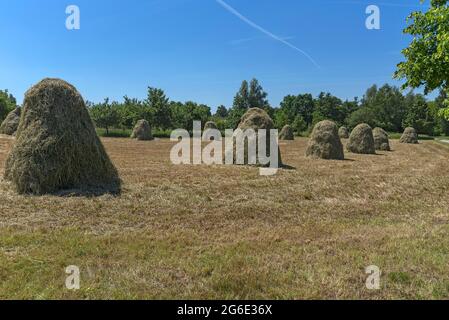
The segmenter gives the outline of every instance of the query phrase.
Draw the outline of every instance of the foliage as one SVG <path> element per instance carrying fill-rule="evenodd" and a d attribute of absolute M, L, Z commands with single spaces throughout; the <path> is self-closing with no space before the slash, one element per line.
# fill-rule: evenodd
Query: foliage
<path fill-rule="evenodd" d="M 449 9 L 447 0 L 431 0 L 429 10 L 425 12 L 413 12 L 407 19 L 408 26 L 404 29 L 404 33 L 411 35 L 413 39 L 408 47 L 402 51 L 405 58 L 404 62 L 399 63 L 395 75 L 396 78 L 405 80 L 404 88 L 410 87 L 413 88 L 424 87 L 424 93 L 427 94 L 437 89 L 449 92 Z M 441 109 L 440 114 L 449 119 L 449 102 L 446 98 L 446 108 Z"/>
<path fill-rule="evenodd" d="M 103 103 L 98 104 L 94 105 L 90 108 L 90 114 L 97 127 L 105 129 L 107 134 L 109 133 L 109 129 L 118 126 L 120 122 L 120 115 L 118 111 L 117 105 L 116 103 L 110 104 L 109 102 L 109 98 L 106 98 Z"/>
<path fill-rule="evenodd" d="M 171 127 L 171 111 L 169 103 L 169 99 L 166 96 L 163 90 L 158 88 L 148 87 L 148 95 L 147 100 L 143 103 L 150 108 L 153 115 L 154 120 L 149 122 L 154 126 L 159 128 L 163 130 L 167 129 Z"/>
<path fill-rule="evenodd" d="M 16 108 L 16 104 L 17 104 L 16 100 L 13 95 L 8 92 L 8 90 L 0 90 L 0 121 L 4 120 L 8 114 L 10 112 Z"/>

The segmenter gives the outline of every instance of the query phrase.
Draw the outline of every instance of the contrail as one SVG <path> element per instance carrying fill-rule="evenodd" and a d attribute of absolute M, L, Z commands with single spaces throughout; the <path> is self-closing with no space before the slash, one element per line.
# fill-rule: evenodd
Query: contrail
<path fill-rule="evenodd" d="M 322 69 L 311 56 L 301 49 L 295 46 L 289 42 L 274 34 L 263 28 L 257 24 L 247 18 L 240 13 L 235 9 L 222 0 L 217 0 L 215 1 L 228 11 L 255 29 L 261 32 L 275 40 L 280 42 L 289 47 L 297 51 L 303 55 L 307 58 L 319 69 Z"/>

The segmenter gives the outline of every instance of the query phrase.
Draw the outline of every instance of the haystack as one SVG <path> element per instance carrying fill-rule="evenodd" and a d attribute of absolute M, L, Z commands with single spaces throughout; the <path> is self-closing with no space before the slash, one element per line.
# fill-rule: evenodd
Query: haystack
<path fill-rule="evenodd" d="M 373 132 L 371 127 L 367 124 L 360 124 L 356 127 L 355 127 L 350 136 L 349 141 L 347 146 L 347 150 L 353 153 L 364 154 L 375 154 L 375 149 Z"/>
<path fill-rule="evenodd" d="M 206 141 L 212 140 L 211 141 L 215 140 L 215 137 L 213 136 L 211 136 L 211 132 L 207 132 L 210 130 L 218 130 L 218 127 L 215 122 L 211 121 L 207 121 L 204 127 L 204 131 L 205 137 L 207 137 Z M 221 140 L 221 137 L 216 137 L 219 139 L 217 139 L 218 141 Z"/>
<path fill-rule="evenodd" d="M 16 142 L 6 162 L 5 178 L 11 181 L 19 193 L 39 195 L 53 193 L 116 193 L 120 191 L 120 180 L 116 169 L 108 157 L 102 144 L 97 135 L 82 97 L 74 87 L 63 80 L 55 79 L 44 79 L 26 92 L 24 100 L 21 120 L 17 132 Z"/>
<path fill-rule="evenodd" d="M 342 143 L 338 134 L 338 129 L 337 125 L 333 122 L 328 120 L 324 120 L 316 124 L 312 132 L 306 153 L 307 157 L 331 160 L 344 160 L 344 152 Z"/>
<path fill-rule="evenodd" d="M 281 131 L 279 135 L 279 139 L 282 140 L 294 140 L 294 134 L 293 130 L 290 125 L 285 125 Z"/>
<path fill-rule="evenodd" d="M 384 151 L 391 151 L 388 134 L 384 129 L 377 127 L 373 130 L 374 143 L 375 145 L 375 150 Z"/>
<path fill-rule="evenodd" d="M 208 121 L 208 123 L 207 121 L 204 127 L 204 131 L 206 131 L 210 129 L 218 129 L 218 128 L 215 122 L 212 121 Z"/>
<path fill-rule="evenodd" d="M 257 140 L 256 141 L 256 154 L 259 155 L 258 138 L 258 130 L 265 129 L 266 131 L 266 154 L 268 158 L 271 154 L 270 153 L 270 130 L 275 129 L 273 121 L 267 113 L 263 110 L 259 108 L 250 108 L 242 117 L 238 129 L 240 129 L 244 132 L 249 129 L 253 129 L 255 131 Z M 249 164 L 248 157 L 248 141 L 249 140 L 245 139 L 244 148 L 244 164 Z M 278 158 L 278 164 L 280 168 L 282 165 L 281 155 L 280 153 L 279 146 L 277 146 Z M 236 163 L 236 144 L 234 138 L 234 163 Z M 256 165 L 260 166 L 259 160 Z"/>
<path fill-rule="evenodd" d="M 5 119 L 2 123 L 0 127 L 0 134 L 11 135 L 15 135 L 16 132 L 19 124 L 21 112 L 21 108 L 16 108 L 16 109 L 9 113 Z"/>
<path fill-rule="evenodd" d="M 401 138 L 400 139 L 400 143 L 411 144 L 418 144 L 418 135 L 415 129 L 411 127 L 407 127 L 409 128 L 406 128 Z"/>
<path fill-rule="evenodd" d="M 147 120 L 139 120 L 136 124 L 133 130 L 131 137 L 132 139 L 136 139 L 142 141 L 147 141 L 152 140 L 154 139 L 152 135 L 151 128 Z"/>
<path fill-rule="evenodd" d="M 343 126 L 342 128 L 341 126 L 338 132 L 340 138 L 343 139 L 348 139 L 350 135 L 350 134 L 349 130 L 345 127 Z"/>

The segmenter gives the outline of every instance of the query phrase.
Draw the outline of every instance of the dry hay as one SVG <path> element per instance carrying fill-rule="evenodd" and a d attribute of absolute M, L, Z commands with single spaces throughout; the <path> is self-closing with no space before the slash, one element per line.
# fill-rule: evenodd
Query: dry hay
<path fill-rule="evenodd" d="M 341 126 L 338 132 L 340 138 L 343 139 L 348 139 L 350 135 L 350 134 L 349 130 L 345 127 L 343 126 L 342 128 Z"/>
<path fill-rule="evenodd" d="M 344 152 L 342 143 L 338 134 L 338 129 L 337 125 L 333 122 L 328 120 L 324 120 L 316 124 L 312 132 L 306 152 L 307 157 L 331 160 L 344 160 Z"/>
<path fill-rule="evenodd" d="M 139 120 L 136 124 L 131 135 L 131 139 L 136 139 L 140 141 L 147 141 L 152 140 L 154 139 L 152 135 L 151 128 L 147 120 Z"/>
<path fill-rule="evenodd" d="M 384 129 L 377 127 L 373 129 L 373 133 L 375 148 L 375 150 L 384 151 L 391 151 L 388 134 Z"/>
<path fill-rule="evenodd" d="M 53 193 L 61 194 L 65 193 L 80 194 L 116 193 L 120 191 L 120 180 L 116 169 L 110 160 L 101 142 L 98 137 L 82 97 L 74 87 L 63 80 L 55 79 L 44 79 L 26 92 L 24 100 L 21 120 L 17 132 L 16 142 L 6 162 L 5 173 L 5 178 L 11 181 L 19 193 L 39 195 Z"/>
<path fill-rule="evenodd" d="M 266 131 L 266 154 L 268 158 L 271 154 L 270 153 L 270 130 L 275 129 L 273 120 L 270 117 L 265 111 L 259 108 L 250 108 L 242 117 L 240 123 L 237 129 L 241 129 L 244 133 L 246 129 L 247 130 L 252 129 L 255 131 L 257 139 L 255 142 L 256 144 L 256 154 L 258 155 L 259 151 L 258 142 L 258 130 L 265 129 Z M 244 163 L 245 165 L 249 164 L 248 157 L 248 141 L 249 140 L 245 139 L 244 148 Z M 278 166 L 281 167 L 282 163 L 280 150 L 278 145 L 277 151 L 278 153 Z M 237 164 L 236 153 L 236 144 L 234 138 L 234 163 Z M 256 165 L 260 166 L 261 165 L 257 159 Z"/>
<path fill-rule="evenodd" d="M 2 123 L 0 127 L 0 134 L 11 135 L 15 135 L 16 132 L 19 124 L 21 112 L 21 108 L 16 108 L 16 109 L 9 113 L 5 119 Z"/>
<path fill-rule="evenodd" d="M 401 138 L 400 139 L 400 143 L 411 144 L 418 144 L 418 135 L 415 129 L 411 127 L 407 127 L 409 128 L 406 128 Z"/>
<path fill-rule="evenodd" d="M 204 127 L 204 133 L 205 141 L 211 141 L 215 140 L 215 138 L 213 135 L 212 137 L 212 132 L 209 132 L 209 130 L 218 130 L 218 127 L 215 122 L 211 121 L 207 121 Z M 222 139 L 220 138 L 222 137 L 217 137 L 218 138 L 217 141 Z"/>
<path fill-rule="evenodd" d="M 353 153 L 362 154 L 375 154 L 374 138 L 372 128 L 367 124 L 360 124 L 356 127 L 355 127 L 350 136 L 349 141 L 347 146 L 347 150 Z"/>
<path fill-rule="evenodd" d="M 292 127 L 289 125 L 285 125 L 281 131 L 279 135 L 279 139 L 282 140 L 294 140 L 294 133 Z"/>
<path fill-rule="evenodd" d="M 208 121 L 208 123 L 207 121 L 204 127 L 204 131 L 206 131 L 210 129 L 218 129 L 218 128 L 215 122 L 212 121 Z"/>

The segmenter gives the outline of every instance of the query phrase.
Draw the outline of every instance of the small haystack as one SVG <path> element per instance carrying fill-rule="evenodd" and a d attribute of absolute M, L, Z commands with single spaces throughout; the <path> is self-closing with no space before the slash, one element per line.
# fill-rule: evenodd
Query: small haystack
<path fill-rule="evenodd" d="M 262 129 L 266 129 L 266 154 L 268 158 L 271 154 L 270 153 L 270 130 L 275 129 L 274 124 L 272 120 L 268 114 L 263 110 L 259 108 L 251 108 L 242 117 L 238 128 L 244 131 L 252 128 L 255 132 L 258 141 L 258 130 Z M 244 164 L 248 164 L 248 142 L 245 138 L 244 149 Z M 281 168 L 282 163 L 280 151 L 277 145 L 278 159 L 278 164 Z M 234 163 L 236 163 L 236 144 L 234 140 Z M 256 155 L 258 155 L 258 144 L 256 140 Z M 258 161 L 257 160 L 257 165 L 260 165 Z"/>
<path fill-rule="evenodd" d="M 211 121 L 210 121 L 206 122 L 206 123 L 204 127 L 204 131 L 206 131 L 210 129 L 217 129 L 218 131 L 218 128 L 215 122 Z"/>
<path fill-rule="evenodd" d="M 338 134 L 338 129 L 337 125 L 333 122 L 328 120 L 324 120 L 316 124 L 312 132 L 306 153 L 307 157 L 322 159 L 333 160 L 344 160 L 344 152 L 342 143 Z"/>
<path fill-rule="evenodd" d="M 338 132 L 340 138 L 343 139 L 349 139 L 350 133 L 348 129 L 346 127 L 342 126 L 342 128 L 341 126 Z"/>
<path fill-rule="evenodd" d="M 207 137 L 206 141 L 211 141 L 215 140 L 215 137 L 211 136 L 211 133 L 208 133 L 209 130 L 218 130 L 218 127 L 215 122 L 211 121 L 207 121 L 204 127 L 204 131 L 205 137 Z M 218 141 L 221 140 L 221 137 L 218 137 Z"/>
<path fill-rule="evenodd" d="M 388 134 L 384 129 L 377 127 L 373 130 L 374 143 L 375 145 L 375 150 L 384 151 L 391 151 Z"/>
<path fill-rule="evenodd" d="M 282 140 L 294 140 L 294 132 L 291 126 L 289 125 L 285 125 L 281 131 L 279 135 L 279 139 Z"/>
<path fill-rule="evenodd" d="M 97 135 L 82 97 L 74 87 L 63 80 L 55 79 L 44 79 L 26 92 L 24 100 L 21 120 L 16 135 L 16 142 L 6 162 L 5 178 L 13 183 L 18 193 L 39 195 L 53 193 L 74 193 L 78 194 L 91 193 L 95 194 L 108 192 L 116 193 L 120 191 L 120 180 L 116 169 L 108 157 L 102 144 Z"/>
<path fill-rule="evenodd" d="M 0 127 L 0 134 L 11 135 L 15 135 L 16 132 L 19 124 L 21 112 L 21 108 L 16 108 L 16 109 L 9 113 L 5 119 L 2 123 Z"/>
<path fill-rule="evenodd" d="M 136 139 L 140 141 L 147 141 L 152 140 L 154 139 L 152 135 L 151 128 L 147 120 L 139 120 L 136 124 L 133 130 L 131 137 L 132 139 Z"/>
<path fill-rule="evenodd" d="M 347 150 L 353 153 L 364 154 L 375 154 L 374 138 L 372 128 L 367 124 L 359 124 L 351 133 L 347 147 Z"/>
<path fill-rule="evenodd" d="M 415 129 L 411 127 L 407 127 L 409 128 L 406 128 L 401 138 L 400 139 L 400 143 L 411 144 L 418 144 L 418 135 Z"/>

